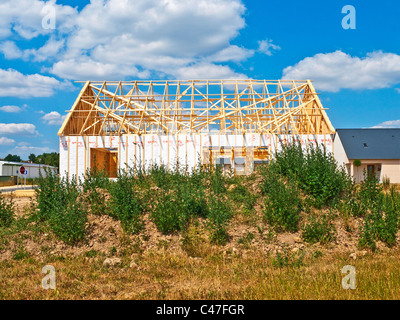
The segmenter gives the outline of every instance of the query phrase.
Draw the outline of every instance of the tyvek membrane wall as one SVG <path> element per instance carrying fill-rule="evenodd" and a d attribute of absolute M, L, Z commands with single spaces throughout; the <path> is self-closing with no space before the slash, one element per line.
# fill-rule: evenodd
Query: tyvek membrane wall
<path fill-rule="evenodd" d="M 190 171 L 195 167 L 199 160 L 203 161 L 203 149 L 209 147 L 269 147 L 272 154 L 282 149 L 282 144 L 298 141 L 306 149 L 308 145 L 325 145 L 328 152 L 333 152 L 333 143 L 330 135 L 301 135 L 297 136 L 287 135 L 254 134 L 238 135 L 211 135 L 207 134 L 187 135 L 149 135 L 110 136 L 60 137 L 60 175 L 69 177 L 78 176 L 82 178 L 87 168 L 91 168 L 90 159 L 90 149 L 95 148 L 104 148 L 118 150 L 118 167 L 122 169 L 137 167 L 148 169 L 155 165 L 164 165 L 169 169 L 175 169 L 178 159 L 180 167 L 186 167 Z"/>

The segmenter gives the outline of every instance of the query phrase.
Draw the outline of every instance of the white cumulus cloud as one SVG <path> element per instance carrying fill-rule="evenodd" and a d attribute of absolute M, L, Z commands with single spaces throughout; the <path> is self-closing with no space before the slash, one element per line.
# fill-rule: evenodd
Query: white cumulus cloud
<path fill-rule="evenodd" d="M 336 92 L 342 89 L 374 89 L 387 88 L 400 82 L 400 55 L 378 51 L 369 53 L 364 57 L 354 57 L 341 51 L 336 51 L 332 53 L 320 53 L 302 60 L 295 65 L 287 67 L 283 71 L 283 79 L 311 79 L 318 90 Z"/>
<path fill-rule="evenodd" d="M 0 39 L 16 35 L 25 39 L 31 39 L 41 35 L 47 35 L 52 34 L 55 30 L 43 28 L 42 21 L 46 18 L 49 11 L 47 8 L 51 5 L 55 10 L 55 14 L 56 28 L 65 32 L 71 31 L 74 25 L 73 21 L 77 14 L 77 10 L 70 6 L 56 4 L 55 0 L 46 1 L 34 0 L 2 0 L 0 3 Z"/>
<path fill-rule="evenodd" d="M 391 121 L 386 121 L 381 123 L 377 125 L 372 127 L 373 128 L 400 128 L 400 120 L 389 120 Z"/>
<path fill-rule="evenodd" d="M 12 134 L 19 135 L 35 135 L 39 134 L 37 133 L 35 125 L 28 123 L 0 123 L 0 134 L 3 135 L 14 135 Z"/>
<path fill-rule="evenodd" d="M 13 139 L 8 138 L 4 137 L 0 137 L 0 146 L 5 145 L 11 145 L 15 143 L 15 140 Z"/>
<path fill-rule="evenodd" d="M 62 83 L 56 79 L 52 77 L 45 76 L 38 74 L 31 74 L 25 75 L 16 70 L 12 69 L 0 69 L 0 97 L 6 97 L 17 96 L 26 98 L 27 97 L 48 97 L 53 95 L 56 88 L 59 88 Z"/>
<path fill-rule="evenodd" d="M 77 14 L 74 21 L 75 27 L 68 35 L 65 46 L 65 51 L 49 71 L 57 76 L 73 80 L 104 79 L 149 78 L 153 75 L 177 78 L 190 74 L 194 68 L 205 70 L 204 64 L 212 65 L 209 77 L 236 74 L 233 70 L 226 66 L 220 66 L 213 63 L 232 62 L 240 62 L 253 54 L 252 50 L 231 45 L 230 41 L 236 37 L 245 25 L 244 15 L 245 7 L 240 0 L 189 0 L 185 1 L 175 0 L 140 0 L 134 1 L 116 0 L 93 1 Z"/>
<path fill-rule="evenodd" d="M 52 112 L 46 113 L 43 117 L 42 115 L 42 120 L 49 125 L 61 125 L 63 122 L 66 116 L 67 115 L 62 115 L 59 113 L 55 111 L 50 111 Z"/>
<path fill-rule="evenodd" d="M 22 108 L 18 106 L 11 105 L 8 105 L 0 107 L 0 111 L 6 112 L 9 113 L 17 113 L 22 111 Z"/>
<path fill-rule="evenodd" d="M 258 51 L 265 54 L 269 56 L 273 55 L 273 52 L 281 49 L 280 46 L 276 45 L 270 39 L 266 39 L 264 40 L 258 41 L 258 46 L 259 44 Z"/>

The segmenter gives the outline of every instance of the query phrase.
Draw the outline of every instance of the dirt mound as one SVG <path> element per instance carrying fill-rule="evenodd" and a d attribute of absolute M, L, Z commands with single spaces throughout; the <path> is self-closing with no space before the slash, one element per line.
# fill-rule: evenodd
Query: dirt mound
<path fill-rule="evenodd" d="M 310 254 L 317 252 L 322 252 L 326 255 L 340 253 L 345 253 L 352 257 L 365 255 L 365 251 L 358 248 L 358 232 L 362 220 L 355 218 L 344 221 L 340 219 L 335 219 L 335 237 L 333 241 L 323 245 L 319 243 L 309 244 L 304 242 L 300 232 L 294 233 L 276 233 L 262 220 L 261 208 L 257 208 L 253 216 L 239 214 L 231 221 L 228 228 L 229 240 L 225 246 L 211 245 L 208 236 L 207 225 L 201 221 L 197 226 L 190 229 L 187 234 L 162 234 L 151 220 L 147 213 L 144 217 L 144 229 L 140 235 L 127 235 L 123 230 L 119 221 L 109 216 L 88 214 L 87 231 L 86 241 L 73 246 L 66 244 L 44 229 L 35 228 L 35 223 L 31 221 L 31 227 L 21 233 L 8 237 L 7 244 L 0 247 L 0 260 L 10 259 L 21 250 L 34 257 L 57 256 L 78 256 L 96 254 L 100 253 L 108 256 L 117 255 L 127 250 L 133 254 L 145 254 L 161 251 L 187 255 L 196 258 L 200 258 L 211 251 L 219 252 L 225 255 L 233 254 L 245 256 L 251 255 L 254 250 L 267 256 L 285 251 L 295 254 L 303 253 Z M 32 199 L 27 197 L 14 198 L 17 218 L 28 214 Z M 378 248 L 382 250 L 387 249 L 382 243 L 378 243 Z"/>

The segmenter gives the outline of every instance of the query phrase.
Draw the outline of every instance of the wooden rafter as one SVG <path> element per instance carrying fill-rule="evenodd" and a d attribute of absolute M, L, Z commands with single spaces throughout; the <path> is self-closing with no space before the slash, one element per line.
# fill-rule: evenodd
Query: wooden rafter
<path fill-rule="evenodd" d="M 253 133 L 266 134 L 333 134 L 335 131 L 310 80 L 174 80 L 163 81 L 86 82 L 60 129 L 58 134 L 67 136 L 141 134 L 190 134 L 194 133 L 237 134 Z"/>

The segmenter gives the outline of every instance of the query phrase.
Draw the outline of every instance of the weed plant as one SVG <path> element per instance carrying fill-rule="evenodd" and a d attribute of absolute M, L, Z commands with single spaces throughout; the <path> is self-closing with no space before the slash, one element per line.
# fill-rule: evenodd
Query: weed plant
<path fill-rule="evenodd" d="M 319 242 L 323 244 L 327 243 L 333 240 L 334 238 L 335 229 L 332 221 L 333 220 L 331 215 L 325 213 L 319 216 L 314 215 L 310 215 L 307 222 L 303 228 L 302 233 L 302 238 L 307 242 L 311 243 L 315 243 Z"/>
<path fill-rule="evenodd" d="M 1 194 L 0 195 L 0 227 L 8 227 L 11 225 L 15 218 L 14 208 L 14 204 L 12 196 L 11 196 L 7 202 L 6 198 Z"/>
<path fill-rule="evenodd" d="M 109 189 L 111 196 L 110 211 L 110 215 L 121 221 L 121 225 L 124 231 L 130 234 L 138 234 L 144 227 L 143 215 L 144 207 L 140 195 L 140 191 L 137 187 L 136 182 L 139 180 L 133 176 L 129 171 L 121 170 L 117 175 L 117 181 L 110 185 Z"/>
<path fill-rule="evenodd" d="M 74 244 L 85 239 L 86 234 L 85 230 L 87 219 L 87 212 L 85 204 L 80 200 L 81 194 L 78 188 L 77 182 L 74 176 L 71 180 L 63 179 L 59 180 L 58 176 L 49 170 L 47 170 L 45 179 L 41 174 L 38 181 L 39 188 L 35 190 L 37 203 L 36 216 L 39 220 L 47 223 L 55 235 L 68 244 Z"/>
<path fill-rule="evenodd" d="M 269 224 L 273 226 L 278 231 L 285 231 L 296 232 L 298 229 L 298 225 L 300 217 L 301 207 L 302 202 L 301 201 L 300 194 L 295 184 L 290 181 L 283 178 L 276 169 L 275 167 L 271 166 L 262 171 L 264 180 L 262 191 L 267 196 L 265 200 L 265 210 L 264 212 L 265 218 Z"/>
<path fill-rule="evenodd" d="M 333 156 L 322 147 L 318 145 L 309 145 L 308 150 L 304 149 L 298 141 L 294 143 L 283 145 L 280 151 L 276 153 L 275 161 L 272 162 L 272 166 L 275 166 L 282 175 L 297 183 L 301 190 L 306 194 L 312 197 L 314 206 L 319 208 L 330 205 L 338 200 L 351 183 L 351 179 L 344 167 L 339 167 Z"/>

